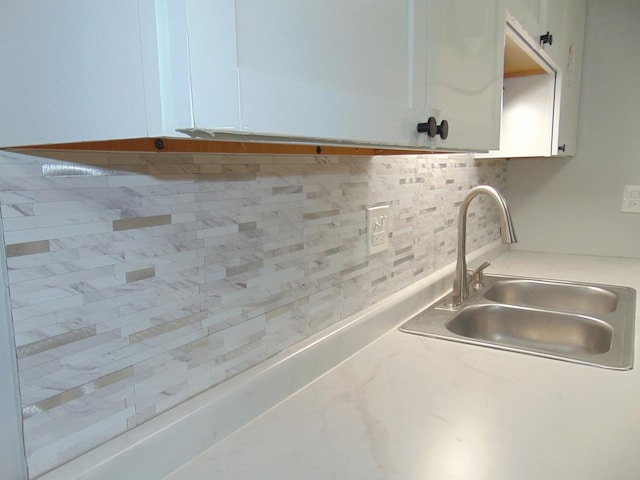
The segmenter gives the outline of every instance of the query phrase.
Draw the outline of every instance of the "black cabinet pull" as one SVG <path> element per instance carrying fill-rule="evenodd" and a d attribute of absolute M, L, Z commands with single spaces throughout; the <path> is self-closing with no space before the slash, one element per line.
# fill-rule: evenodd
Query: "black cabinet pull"
<path fill-rule="evenodd" d="M 565 144 L 558 146 L 558 151 L 561 152 L 559 151 L 563 152 L 566 152 L 566 144 Z"/>
<path fill-rule="evenodd" d="M 439 134 L 444 141 L 448 136 L 449 131 L 448 120 L 442 120 L 441 124 L 438 126 L 435 117 L 429 117 L 427 122 L 419 123 L 417 125 L 417 129 L 418 133 L 427 133 L 428 137 L 432 138 Z"/>
<path fill-rule="evenodd" d="M 550 45 L 554 44 L 553 43 L 553 36 L 548 30 L 547 33 L 539 37 L 540 39 L 540 44 L 543 45 L 548 43 Z"/>
<path fill-rule="evenodd" d="M 418 133 L 427 133 L 428 137 L 433 138 L 437 133 L 437 127 L 438 129 L 437 123 L 435 117 L 429 117 L 427 122 L 419 123 L 417 125 L 417 129 Z"/>
<path fill-rule="evenodd" d="M 447 120 L 442 120 L 441 124 L 437 127 L 437 133 L 443 140 L 447 139 L 449 131 L 449 127 L 448 122 Z"/>

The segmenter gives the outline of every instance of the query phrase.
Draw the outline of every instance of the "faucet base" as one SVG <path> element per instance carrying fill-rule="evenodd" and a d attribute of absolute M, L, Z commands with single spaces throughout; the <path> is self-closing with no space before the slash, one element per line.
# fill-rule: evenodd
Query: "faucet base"
<path fill-rule="evenodd" d="M 454 312 L 459 310 L 462 306 L 463 302 L 454 302 L 453 295 L 448 295 L 438 302 L 433 308 L 437 310 L 449 311 Z"/>

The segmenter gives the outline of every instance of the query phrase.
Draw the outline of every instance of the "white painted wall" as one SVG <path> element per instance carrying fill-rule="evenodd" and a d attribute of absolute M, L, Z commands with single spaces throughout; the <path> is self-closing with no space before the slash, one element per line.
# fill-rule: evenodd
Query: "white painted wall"
<path fill-rule="evenodd" d="M 13 330 L 10 318 L 9 299 L 4 242 L 3 241 L 2 222 L 0 222 L 0 426 L 0 479 L 22 480 L 27 478 L 22 428 L 20 403 L 18 390 L 17 367 Z"/>
<path fill-rule="evenodd" d="M 636 0 L 588 0 L 577 153 L 573 159 L 529 159 L 508 161 L 508 167 L 506 196 L 512 212 L 519 241 L 515 248 L 522 250 L 632 257 L 640 257 L 640 214 L 620 213 L 623 188 L 626 184 L 640 185 L 640 67 L 640 55 L 636 52 L 640 41 L 640 2 Z"/>

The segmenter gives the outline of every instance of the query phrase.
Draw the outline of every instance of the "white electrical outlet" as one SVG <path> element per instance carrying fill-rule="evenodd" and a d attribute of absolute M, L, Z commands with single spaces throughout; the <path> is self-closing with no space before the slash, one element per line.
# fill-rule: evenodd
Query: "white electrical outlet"
<path fill-rule="evenodd" d="M 382 205 L 384 206 L 368 207 L 367 210 L 367 234 L 366 232 L 368 255 L 373 255 L 387 250 L 389 245 L 389 205 Z"/>
<path fill-rule="evenodd" d="M 636 185 L 626 185 L 624 188 L 622 205 L 621 212 L 632 213 L 640 213 L 640 186 Z"/>

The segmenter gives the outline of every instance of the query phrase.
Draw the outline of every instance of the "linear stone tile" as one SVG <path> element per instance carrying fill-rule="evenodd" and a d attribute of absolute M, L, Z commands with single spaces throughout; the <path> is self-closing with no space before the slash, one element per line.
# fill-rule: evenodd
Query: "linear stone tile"
<path fill-rule="evenodd" d="M 257 260 L 259 261 L 250 262 L 240 265 L 226 268 L 226 276 L 230 277 L 244 273 L 248 272 L 255 271 L 263 267 L 264 263 L 262 260 Z"/>
<path fill-rule="evenodd" d="M 146 279 L 151 278 L 155 276 L 155 267 L 149 267 L 141 269 L 127 272 L 125 275 L 126 279 L 126 283 L 130 283 Z"/>
<path fill-rule="evenodd" d="M 399 256 L 405 253 L 412 251 L 413 247 L 414 246 L 410 245 L 406 247 L 396 251 L 394 255 Z"/>
<path fill-rule="evenodd" d="M 106 152 L 59 153 L 47 159 L 0 151 L 0 162 L 11 175 L 0 177 L 0 198 L 10 284 L 12 316 L 20 358 L 20 381 L 25 417 L 25 443 L 30 471 L 44 472 L 254 365 L 292 344 L 369 306 L 455 260 L 457 210 L 467 189 L 484 182 L 504 189 L 506 173 L 505 161 L 477 161 L 468 153 L 387 157 L 320 157 L 189 154 L 155 156 Z M 365 207 L 389 203 L 391 210 L 390 249 L 373 257 L 367 256 Z M 468 247 L 478 248 L 497 238 L 499 220 L 486 201 L 470 205 Z"/>
<path fill-rule="evenodd" d="M 255 230 L 257 227 L 257 222 L 253 221 L 255 222 L 248 222 L 240 223 L 238 224 L 238 228 L 239 232 L 243 232 Z"/>
<path fill-rule="evenodd" d="M 373 287 L 381 284 L 388 280 L 387 276 L 383 275 L 383 276 L 378 278 L 371 281 L 371 286 Z"/>
<path fill-rule="evenodd" d="M 414 253 L 403 258 L 394 261 L 394 267 L 396 267 L 404 263 L 411 261 L 415 258 L 415 257 Z"/>
<path fill-rule="evenodd" d="M 266 318 L 268 321 L 282 315 L 288 313 L 306 306 L 309 304 L 308 298 L 305 298 L 273 310 L 267 313 Z"/>
<path fill-rule="evenodd" d="M 339 273 L 343 276 L 347 276 L 353 273 L 368 267 L 369 263 L 370 262 L 366 261 L 361 263 L 345 269 L 344 269 Z"/>
<path fill-rule="evenodd" d="M 23 418 L 28 418 L 32 416 L 46 411 L 81 397 L 86 394 L 128 378 L 132 376 L 133 372 L 133 367 L 128 367 L 123 369 L 102 377 L 78 387 L 65 391 L 34 404 L 23 407 Z"/>
<path fill-rule="evenodd" d="M 272 193 L 275 195 L 280 195 L 295 194 L 302 193 L 303 189 L 304 188 L 300 185 L 296 186 L 274 187 L 272 189 Z"/>
<path fill-rule="evenodd" d="M 340 211 L 338 210 L 329 210 L 325 211 L 321 211 L 317 212 L 307 213 L 303 215 L 304 220 L 312 220 L 329 217 L 334 217 L 339 215 Z"/>
<path fill-rule="evenodd" d="M 82 175 L 97 176 L 109 174 L 109 172 L 102 169 L 90 166 L 62 164 L 42 164 L 42 176 L 75 176 Z M 111 172 L 115 174 L 115 171 Z"/>
<path fill-rule="evenodd" d="M 15 244 L 11 244 L 6 246 L 6 257 L 14 257 L 37 254 L 40 253 L 46 253 L 50 251 L 50 240 L 39 240 L 37 241 L 26 242 Z"/>
<path fill-rule="evenodd" d="M 128 218 L 125 219 L 113 220 L 113 231 L 118 231 L 142 228 L 171 224 L 171 215 L 155 215 L 155 216 Z"/>
<path fill-rule="evenodd" d="M 49 350 L 97 335 L 96 325 L 92 325 L 61 334 L 49 337 L 39 341 L 23 345 L 17 348 L 17 354 L 18 358 L 24 358 L 44 351 Z"/>
<path fill-rule="evenodd" d="M 185 316 L 172 321 L 167 322 L 130 335 L 129 336 L 129 343 L 137 343 L 149 338 L 181 328 L 201 321 L 207 318 L 207 312 L 200 312 L 195 314 Z"/>

